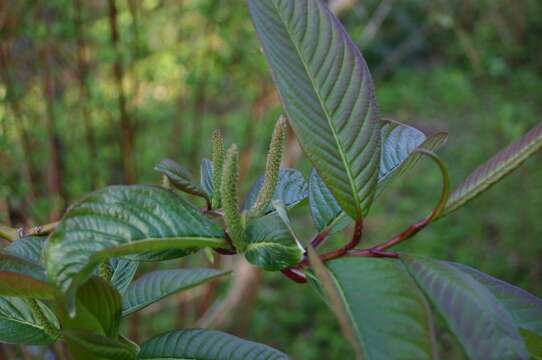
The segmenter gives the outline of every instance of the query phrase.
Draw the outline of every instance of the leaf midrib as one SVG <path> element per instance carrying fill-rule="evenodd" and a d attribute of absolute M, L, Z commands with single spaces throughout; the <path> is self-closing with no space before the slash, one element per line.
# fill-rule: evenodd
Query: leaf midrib
<path fill-rule="evenodd" d="M 326 119 L 331 130 L 341 157 L 342 162 L 348 177 L 355 202 L 355 207 L 358 214 L 355 216 L 361 216 L 360 204 L 361 203 L 358 192 L 355 186 L 354 180 L 349 166 L 350 162 L 346 158 L 343 148 L 334 125 L 331 120 L 331 116 L 329 115 L 328 110 L 323 101 L 318 91 L 312 74 L 308 67 L 300 49 L 294 40 L 292 33 L 290 29 L 278 8 L 276 2 L 272 1 L 274 7 L 287 32 L 294 47 L 311 83 L 314 92 L 326 117 Z"/>

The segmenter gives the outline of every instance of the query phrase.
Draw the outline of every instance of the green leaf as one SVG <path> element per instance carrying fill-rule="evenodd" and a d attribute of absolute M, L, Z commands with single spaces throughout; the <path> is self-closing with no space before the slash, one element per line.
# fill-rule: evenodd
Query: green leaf
<path fill-rule="evenodd" d="M 203 190 L 207 194 L 208 198 L 212 198 L 214 192 L 213 181 L 213 162 L 207 159 L 203 159 L 201 163 L 200 172 L 200 183 Z"/>
<path fill-rule="evenodd" d="M 436 352 L 433 326 L 430 308 L 423 295 L 400 261 L 391 259 L 363 258 L 342 258 L 328 263 L 328 268 L 351 318 L 359 342 L 362 346 L 366 359 L 433 359 L 437 357 Z"/>
<path fill-rule="evenodd" d="M 277 214 L 273 213 L 266 216 L 252 220 L 247 227 L 247 246 L 245 254 L 247 260 L 254 265 L 269 271 L 277 271 L 297 264 L 302 259 L 302 251 L 290 233 L 288 228 Z"/>
<path fill-rule="evenodd" d="M 525 328 L 542 336 L 542 300 L 522 289 L 490 276 L 470 267 L 461 264 L 453 263 L 447 263 L 452 266 L 471 276 L 490 291 L 496 298 L 509 312 L 513 320 L 517 327 Z"/>
<path fill-rule="evenodd" d="M 74 358 L 78 360 L 107 360 L 111 359 L 120 360 L 133 360 L 137 359 L 137 349 L 133 346 L 119 340 L 112 339 L 85 331 L 67 331 L 63 333 L 69 349 Z"/>
<path fill-rule="evenodd" d="M 31 345 L 48 345 L 56 340 L 49 336 L 33 313 L 31 309 L 25 300 L 18 297 L 0 296 L 0 343 L 22 344 Z M 52 323 L 58 326 L 58 322 L 50 309 L 44 305 L 38 302 L 38 303 L 44 314 Z"/>
<path fill-rule="evenodd" d="M 368 68 L 357 47 L 352 41 L 340 23 L 320 0 L 249 0 L 249 8 L 255 27 L 270 66 L 286 113 L 302 147 L 345 212 L 353 218 L 359 218 L 370 207 L 377 181 L 380 156 L 380 128 L 378 108 L 375 100 L 373 83 Z"/>
<path fill-rule="evenodd" d="M 122 300 L 120 294 L 106 281 L 96 275 L 77 289 L 76 300 L 76 316 L 72 317 L 67 314 L 63 308 L 58 308 L 63 329 L 71 331 L 89 331 L 106 337 L 116 338 L 118 334 L 122 308 Z"/>
<path fill-rule="evenodd" d="M 166 159 L 161 161 L 155 166 L 154 170 L 155 170 L 166 176 L 174 187 L 184 192 L 194 195 L 203 197 L 208 199 L 207 195 L 197 184 L 192 174 L 186 169 L 179 164 L 174 161 L 169 159 Z"/>
<path fill-rule="evenodd" d="M 123 317 L 140 310 L 168 296 L 187 289 L 194 287 L 222 276 L 228 273 L 228 272 L 211 269 L 181 269 L 157 271 L 146 274 L 139 278 L 130 285 L 123 296 Z"/>
<path fill-rule="evenodd" d="M 200 211 L 174 192 L 155 186 L 139 185 L 135 186 L 114 186 L 105 188 L 89 195 L 79 203 L 72 207 L 56 230 L 49 238 L 46 250 L 46 259 L 48 275 L 57 285 L 62 292 L 72 291 L 87 279 L 98 264 L 110 257 L 119 257 L 139 253 L 147 253 L 151 251 L 177 250 L 177 256 L 190 254 L 204 247 L 223 247 L 227 246 L 222 229 L 200 213 Z"/>
<path fill-rule="evenodd" d="M 5 248 L 3 252 L 9 253 L 33 262 L 39 264 L 41 263 L 42 252 L 46 241 L 46 237 L 33 236 L 29 236 L 15 241 Z"/>
<path fill-rule="evenodd" d="M 303 201 L 308 195 L 307 185 L 302 174 L 298 171 L 294 169 L 281 169 L 279 173 L 279 179 L 272 200 L 279 200 L 287 207 L 291 207 L 296 205 Z M 247 211 L 252 208 L 264 183 L 264 176 L 262 175 L 254 184 L 246 197 L 242 207 L 242 211 Z M 266 213 L 272 212 L 273 208 L 271 204 L 269 204 Z"/>
<path fill-rule="evenodd" d="M 490 291 L 464 272 L 447 263 L 427 258 L 401 255 L 401 258 L 411 274 L 429 299 L 442 315 L 470 358 L 475 359 L 528 359 L 527 350 L 508 311 L 504 308 Z"/>
<path fill-rule="evenodd" d="M 190 329 L 186 330 L 169 332 L 155 337 L 145 342 L 141 347 L 138 359 L 147 360 L 173 360 L 177 359 L 184 360 L 285 360 L 289 359 L 285 354 L 268 346 L 261 344 L 245 340 L 219 331 L 211 330 Z"/>
<path fill-rule="evenodd" d="M 542 336 L 526 329 L 520 328 L 520 333 L 526 345 L 530 355 L 535 360 L 542 360 Z"/>
<path fill-rule="evenodd" d="M 52 299 L 55 293 L 54 288 L 48 281 L 45 275 L 44 270 L 39 264 L 11 254 L 0 252 L 0 295 L 5 296 L 11 296 L 26 297 L 42 299 Z"/>
<path fill-rule="evenodd" d="M 112 275 L 110 280 L 111 284 L 115 287 L 120 294 L 123 294 L 130 283 L 131 283 L 139 265 L 138 262 L 133 261 L 125 259 L 113 258 L 108 261 L 112 269 Z"/>
<path fill-rule="evenodd" d="M 542 122 L 526 134 L 516 141 L 498 153 L 479 167 L 461 184 L 453 191 L 448 200 L 445 211 L 440 216 L 444 216 L 458 209 L 488 189 L 522 164 L 528 158 L 542 147 Z"/>

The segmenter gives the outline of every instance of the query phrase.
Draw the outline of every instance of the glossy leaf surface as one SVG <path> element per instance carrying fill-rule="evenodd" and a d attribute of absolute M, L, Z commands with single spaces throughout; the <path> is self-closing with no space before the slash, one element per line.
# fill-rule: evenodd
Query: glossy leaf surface
<path fill-rule="evenodd" d="M 186 330 L 170 332 L 155 337 L 142 344 L 138 359 L 151 360 L 173 360 L 177 359 L 184 360 L 285 360 L 289 359 L 285 354 L 268 346 L 249 341 L 221 332 L 213 330 Z"/>
<path fill-rule="evenodd" d="M 272 213 L 266 216 L 252 220 L 247 227 L 247 246 L 245 254 L 247 260 L 254 265 L 269 271 L 277 271 L 297 264 L 302 259 L 302 251 L 297 244 L 287 227 L 277 214 Z"/>
<path fill-rule="evenodd" d="M 430 308 L 423 295 L 400 261 L 389 259 L 363 258 L 345 258 L 329 262 L 328 267 L 350 316 L 366 359 L 432 359 L 437 357 L 433 335 L 433 328 Z"/>
<path fill-rule="evenodd" d="M 130 285 L 123 296 L 123 316 L 126 316 L 143 308 L 168 296 L 176 293 L 199 285 L 217 278 L 226 274 L 227 272 L 211 269 L 200 269 L 194 268 L 192 269 L 181 269 L 157 271 L 145 274 Z"/>
<path fill-rule="evenodd" d="M 175 250 L 187 255 L 203 247 L 214 247 L 225 246 L 224 233 L 220 227 L 202 215 L 200 211 L 174 192 L 155 186 L 136 185 L 138 186 L 112 186 L 92 193 L 68 212 L 55 232 L 50 236 L 46 250 L 48 275 L 58 286 L 61 291 L 65 292 L 85 281 L 100 262 L 107 258 L 154 251 Z"/>
<path fill-rule="evenodd" d="M 207 194 L 198 186 L 192 174 L 186 169 L 179 164 L 174 161 L 169 159 L 165 159 L 160 162 L 156 165 L 154 169 L 167 177 L 173 186 L 178 189 L 187 193 L 202 197 L 207 198 Z"/>
<path fill-rule="evenodd" d="M 15 255 L 34 262 L 39 264 L 41 263 L 42 251 L 46 241 L 46 237 L 30 236 L 14 241 L 3 250 L 7 253 Z"/>
<path fill-rule="evenodd" d="M 429 299 L 442 315 L 470 358 L 477 359 L 528 359 L 529 357 L 524 343 L 518 332 L 513 319 L 505 308 L 490 291 L 470 276 L 453 266 L 444 262 L 427 258 L 402 255 L 401 258 L 411 274 Z"/>
<path fill-rule="evenodd" d="M 308 195 L 307 185 L 302 174 L 298 171 L 294 169 L 282 169 L 279 173 L 279 178 L 272 201 L 280 201 L 287 207 L 293 206 L 304 200 Z M 261 176 L 254 184 L 245 199 L 242 209 L 244 210 L 248 210 L 253 206 L 264 183 L 264 176 Z M 270 203 L 265 213 L 273 212 L 273 208 Z"/>
<path fill-rule="evenodd" d="M 452 192 L 448 200 L 446 208 L 442 216 L 450 213 L 461 207 L 488 189 L 523 163 L 526 159 L 532 155 L 542 147 L 542 122 L 526 134 L 516 141 L 498 153 L 479 167 L 461 184 Z"/>
<path fill-rule="evenodd" d="M 368 68 L 357 47 L 352 41 L 340 23 L 320 0 L 249 0 L 249 7 L 255 28 L 272 71 L 285 111 L 301 145 L 344 211 L 353 218 L 361 217 L 371 204 L 377 180 L 380 157 L 380 128 L 378 108 L 375 101 L 373 84 Z"/>
<path fill-rule="evenodd" d="M 0 252 L 0 295 L 5 296 L 12 296 L 27 297 L 43 299 L 52 299 L 54 296 L 54 287 L 48 282 L 43 269 L 40 265 L 34 262 L 11 254 Z"/>
<path fill-rule="evenodd" d="M 54 341 L 44 330 L 43 326 L 39 322 L 24 299 L 6 296 L 0 296 L 0 342 L 4 343 L 36 345 L 47 345 Z M 44 305 L 40 304 L 41 309 L 45 315 L 52 323 L 57 325 L 57 322 L 52 312 Z"/>
<path fill-rule="evenodd" d="M 201 163 L 200 172 L 200 186 L 210 199 L 212 197 L 214 191 L 213 182 L 212 178 L 213 178 L 213 162 L 207 159 L 203 159 Z"/>
<path fill-rule="evenodd" d="M 112 269 L 112 276 L 110 280 L 112 285 L 115 287 L 120 294 L 123 294 L 126 289 L 133 279 L 137 270 L 138 266 L 138 262 L 124 259 L 114 258 L 109 260 L 109 263 Z"/>

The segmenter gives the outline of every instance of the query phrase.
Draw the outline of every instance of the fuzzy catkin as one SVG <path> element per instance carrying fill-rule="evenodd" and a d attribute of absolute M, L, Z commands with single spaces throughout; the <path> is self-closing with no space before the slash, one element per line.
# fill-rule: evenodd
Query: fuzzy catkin
<path fill-rule="evenodd" d="M 212 181 L 213 185 L 212 206 L 214 209 L 222 207 L 222 196 L 221 194 L 222 178 L 224 163 L 225 154 L 224 145 L 224 141 L 222 132 L 218 129 L 213 132 L 212 139 L 212 152 L 213 172 Z"/>
<path fill-rule="evenodd" d="M 239 160 L 238 150 L 236 145 L 232 145 L 227 151 L 224 165 L 221 188 L 222 192 L 222 202 L 225 221 L 228 233 L 234 245 L 238 252 L 243 252 L 245 248 L 245 232 L 242 223 L 238 203 Z"/>
<path fill-rule="evenodd" d="M 40 306 L 38 302 L 34 299 L 28 299 L 26 300 L 28 304 L 33 315 L 38 323 L 43 327 L 43 331 L 50 337 L 55 340 L 60 337 L 60 331 L 48 320 Z"/>
<path fill-rule="evenodd" d="M 253 206 L 250 212 L 251 216 L 260 216 L 264 213 L 273 197 L 278 182 L 282 157 L 284 151 L 287 128 L 287 122 L 285 117 L 281 115 L 276 124 L 273 132 L 268 154 L 267 159 L 263 185 Z"/>

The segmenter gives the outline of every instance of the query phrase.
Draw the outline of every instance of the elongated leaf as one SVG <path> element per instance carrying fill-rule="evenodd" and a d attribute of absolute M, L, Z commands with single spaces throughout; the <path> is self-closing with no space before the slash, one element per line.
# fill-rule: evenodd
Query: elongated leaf
<path fill-rule="evenodd" d="M 109 260 L 110 265 L 112 269 L 111 283 L 117 290 L 120 294 L 124 293 L 126 289 L 132 281 L 134 277 L 138 267 L 138 262 L 128 260 L 124 259 L 114 258 Z"/>
<path fill-rule="evenodd" d="M 441 261 L 425 258 L 401 255 L 403 262 L 426 295 L 442 315 L 470 358 L 475 359 L 528 359 L 529 355 L 511 316 L 490 291 L 470 276 L 453 266 Z"/>
<path fill-rule="evenodd" d="M 190 329 L 186 330 L 169 332 L 155 337 L 145 342 L 141 347 L 138 359 L 151 360 L 173 360 L 177 359 L 184 360 L 188 359 L 193 360 L 287 360 L 288 358 L 285 354 L 268 346 L 245 340 L 219 331 L 211 330 Z"/>
<path fill-rule="evenodd" d="M 207 194 L 208 198 L 212 198 L 214 191 L 213 183 L 212 179 L 213 177 L 213 162 L 207 159 L 203 159 L 201 163 L 200 172 L 200 181 L 201 187 L 205 192 Z"/>
<path fill-rule="evenodd" d="M 135 360 L 137 357 L 137 349 L 119 340 L 116 340 L 84 331 L 65 331 L 64 334 L 70 353 L 78 360 Z"/>
<path fill-rule="evenodd" d="M 470 267 L 461 264 L 453 263 L 447 263 L 459 269 L 472 277 L 485 287 L 490 290 L 497 299 L 509 312 L 517 328 L 524 328 L 534 332 L 542 336 L 542 300 L 522 289 L 490 276 Z"/>
<path fill-rule="evenodd" d="M 106 281 L 98 277 L 94 276 L 77 290 L 76 300 L 77 312 L 75 317 L 68 316 L 64 309 L 59 309 L 60 318 L 64 329 L 71 331 L 89 331 L 100 335 L 114 338 L 118 335 L 122 306 L 122 300 L 120 294 Z"/>
<path fill-rule="evenodd" d="M 305 199 L 308 195 L 307 185 L 302 174 L 298 171 L 294 169 L 281 169 L 279 173 L 279 178 L 275 192 L 272 200 L 277 200 L 282 202 L 287 207 L 295 206 Z M 245 212 L 253 206 L 264 183 L 264 176 L 261 176 L 254 184 L 247 195 L 242 208 Z M 270 204 L 267 209 L 266 213 L 273 211 L 272 205 Z"/>
<path fill-rule="evenodd" d="M 400 261 L 391 259 L 359 258 L 346 258 L 329 262 L 328 268 L 351 318 L 359 343 L 363 345 L 364 359 L 432 359 L 436 358 L 435 342 L 430 308 L 423 295 Z"/>
<path fill-rule="evenodd" d="M 138 279 L 129 286 L 123 297 L 123 316 L 126 316 L 143 308 L 168 296 L 204 283 L 210 281 L 226 274 L 227 272 L 211 269 L 195 269 L 183 269 L 156 271 L 146 274 Z"/>
<path fill-rule="evenodd" d="M 297 264 L 302 259 L 302 251 L 296 243 L 295 239 L 291 235 L 287 227 L 277 214 L 273 213 L 266 216 L 255 219 L 248 224 L 246 232 L 247 236 L 247 247 L 245 252 L 245 256 L 248 261 L 254 265 L 269 271 L 277 271 Z"/>
<path fill-rule="evenodd" d="M 25 300 L 17 297 L 0 296 L 0 343 L 36 345 L 47 345 L 55 341 L 45 331 L 39 321 L 32 312 Z M 38 302 L 42 311 L 49 321 L 58 326 L 58 322 L 49 308 Z"/>
<path fill-rule="evenodd" d="M 192 174 L 186 169 L 174 161 L 169 159 L 165 159 L 160 162 L 155 166 L 154 170 L 158 171 L 167 177 L 170 181 L 172 185 L 178 189 L 187 193 L 206 198 L 208 198 L 206 193 L 198 186 Z"/>
<path fill-rule="evenodd" d="M 42 299 L 52 299 L 54 296 L 54 287 L 49 284 L 42 267 L 36 263 L 14 255 L 0 252 L 0 295 L 5 296 L 9 296 L 28 297 Z"/>
<path fill-rule="evenodd" d="M 488 189 L 523 163 L 529 157 L 542 147 L 542 122 L 515 142 L 505 148 L 479 167 L 461 184 L 452 192 L 448 200 L 446 208 L 441 217 L 458 209 Z"/>
<path fill-rule="evenodd" d="M 332 233 L 340 231 L 349 225 L 353 220 L 344 213 L 330 191 L 318 175 L 316 170 L 313 169 L 310 176 L 309 183 L 309 199 L 312 218 L 315 225 L 319 232 L 329 228 Z"/>
<path fill-rule="evenodd" d="M 87 279 L 98 264 L 107 258 L 152 251 L 159 251 L 177 249 L 180 255 L 187 255 L 203 247 L 213 247 L 226 246 L 223 230 L 217 225 L 202 215 L 199 210 L 175 193 L 160 187 L 140 185 L 136 186 L 113 186 L 92 193 L 68 212 L 55 232 L 50 236 L 46 250 L 48 275 L 57 285 L 62 292 L 73 290 Z"/>
<path fill-rule="evenodd" d="M 42 251 L 46 241 L 46 237 L 30 236 L 17 240 L 13 242 L 3 250 L 7 253 L 12 254 L 33 262 L 39 264 L 41 263 Z"/>
<path fill-rule="evenodd" d="M 528 349 L 529 353 L 534 360 L 542 360 L 542 336 L 526 329 L 520 329 L 520 333 Z"/>
<path fill-rule="evenodd" d="M 328 304 L 339 321 L 343 334 L 351 344 L 358 360 L 363 359 L 364 355 L 363 344 L 358 337 L 357 326 L 351 319 L 351 313 L 347 303 L 344 301 L 344 296 L 340 288 L 324 264 L 321 260 L 313 247 L 310 244 L 307 249 L 311 267 L 314 271 L 314 275 L 309 271 L 305 272 L 311 284 L 313 284 L 318 292 Z"/>
<path fill-rule="evenodd" d="M 359 217 L 370 207 L 377 181 L 380 156 L 380 128 L 378 108 L 375 100 L 373 84 L 368 68 L 358 49 L 340 23 L 320 0 L 249 0 L 249 7 L 253 22 L 270 66 L 285 110 L 298 139 L 305 152 L 346 213 L 353 218 Z"/>

